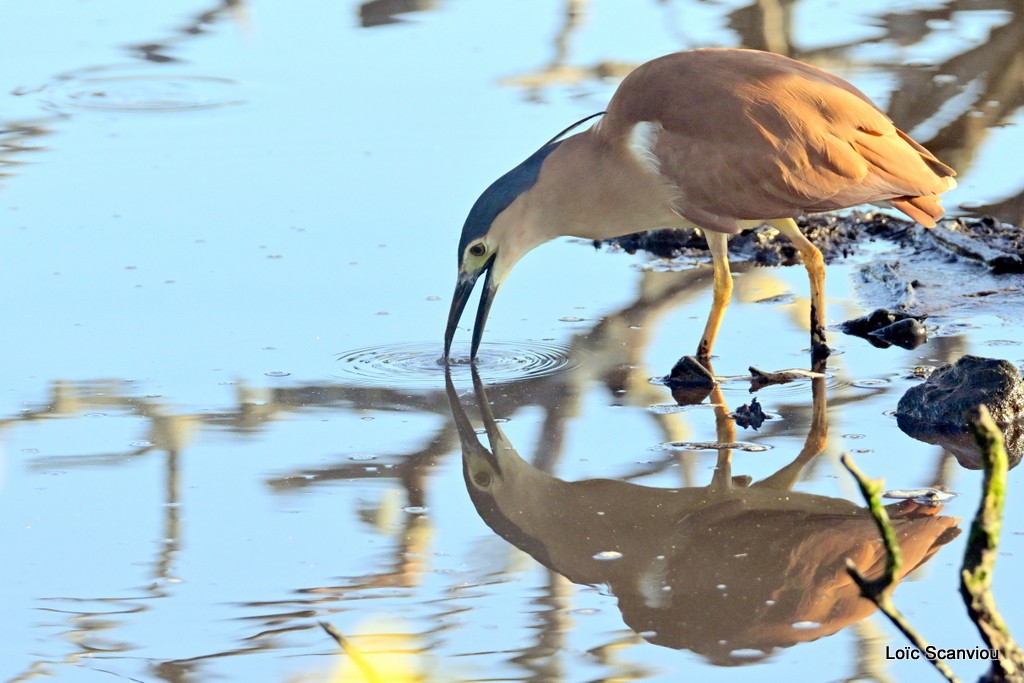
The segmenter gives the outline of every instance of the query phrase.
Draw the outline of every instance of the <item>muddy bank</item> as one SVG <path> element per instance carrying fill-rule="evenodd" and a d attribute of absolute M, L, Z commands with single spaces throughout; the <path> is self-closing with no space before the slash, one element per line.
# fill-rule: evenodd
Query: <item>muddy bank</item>
<path fill-rule="evenodd" d="M 910 348 L 926 342 L 929 335 L 946 335 L 945 326 L 981 314 L 992 314 L 1011 321 L 1024 315 L 1024 230 L 989 218 L 944 220 L 933 230 L 880 212 L 856 212 L 844 215 L 823 214 L 797 219 L 802 230 L 821 251 L 828 264 L 849 258 L 862 261 L 853 274 L 856 297 L 869 310 L 881 308 L 894 316 L 894 324 L 908 316 L 917 320 L 872 336 L 869 341 L 879 347 L 894 345 Z M 657 230 L 593 244 L 630 253 L 643 251 L 657 257 L 682 261 L 708 260 L 709 254 L 703 234 L 697 230 Z M 730 259 L 768 266 L 799 265 L 800 259 L 793 245 L 773 228 L 763 226 L 734 235 L 729 241 Z"/>
<path fill-rule="evenodd" d="M 947 219 L 932 229 L 879 212 L 854 212 L 846 215 L 822 214 L 797 218 L 797 223 L 806 236 L 821 250 L 827 262 L 855 255 L 866 244 L 882 240 L 920 252 L 942 252 L 950 258 L 963 259 L 986 265 L 994 273 L 1024 273 L 1024 231 L 1012 225 L 1000 223 L 991 217 Z M 644 251 L 661 258 L 702 257 L 708 254 L 706 241 L 699 230 L 673 230 L 665 229 L 627 235 L 616 239 L 594 242 L 595 247 L 608 246 L 620 248 L 629 253 Z M 791 265 L 799 262 L 798 254 L 790 242 L 770 226 L 761 226 L 732 237 L 729 242 L 729 251 L 734 260 L 745 260 L 768 266 Z"/>

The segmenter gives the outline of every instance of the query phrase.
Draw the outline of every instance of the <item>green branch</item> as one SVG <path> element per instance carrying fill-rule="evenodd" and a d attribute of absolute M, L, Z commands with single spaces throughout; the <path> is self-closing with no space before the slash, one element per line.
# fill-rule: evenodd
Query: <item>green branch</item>
<path fill-rule="evenodd" d="M 868 504 L 868 508 L 881 534 L 887 557 L 885 570 L 879 578 L 872 580 L 866 578 L 859 572 L 852 561 L 847 558 L 847 571 L 859 588 L 863 597 L 872 601 L 908 639 L 922 653 L 927 651 L 929 644 L 909 623 L 894 605 L 891 598 L 902 563 L 902 554 L 892 525 L 885 508 L 880 501 L 884 482 L 880 479 L 870 480 L 862 473 L 848 454 L 842 454 L 841 462 L 856 480 L 863 496 Z M 937 659 L 929 659 L 938 671 L 951 683 L 960 683 L 952 671 L 944 661 Z"/>
<path fill-rule="evenodd" d="M 984 474 L 983 497 L 971 527 L 961 575 L 960 591 L 971 619 L 976 624 L 983 639 L 990 648 L 998 651 L 999 658 L 993 662 L 990 678 L 995 681 L 1024 681 L 1024 654 L 1014 640 L 996 606 L 991 587 L 998 547 L 1007 483 L 1008 459 L 1004 447 L 1002 433 L 993 421 L 986 407 L 982 405 L 970 419 L 971 429 L 981 451 Z"/>

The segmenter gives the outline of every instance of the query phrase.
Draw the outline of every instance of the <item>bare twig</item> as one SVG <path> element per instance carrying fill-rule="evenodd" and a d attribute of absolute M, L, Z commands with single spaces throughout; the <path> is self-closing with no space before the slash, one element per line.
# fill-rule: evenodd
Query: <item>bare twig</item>
<path fill-rule="evenodd" d="M 1004 447 L 1002 434 L 993 421 L 986 407 L 982 405 L 971 419 L 971 429 L 980 448 L 984 470 L 983 498 L 971 527 L 961 575 L 960 591 L 971 619 L 976 624 L 983 639 L 990 648 L 998 651 L 999 657 L 993 661 L 990 679 L 994 681 L 1024 681 L 1024 653 L 1015 642 L 995 604 L 991 591 L 991 585 L 997 553 L 1005 498 L 1008 461 Z"/>
<path fill-rule="evenodd" d="M 894 605 L 891 598 L 902 563 L 902 556 L 895 532 L 881 499 L 883 481 L 879 479 L 871 480 L 862 473 L 848 454 L 843 454 L 841 458 L 842 463 L 855 479 L 868 505 L 869 510 L 881 534 L 887 555 L 885 570 L 879 578 L 872 580 L 866 578 L 859 572 L 851 560 L 847 559 L 847 571 L 860 590 L 862 596 L 873 601 L 877 606 L 922 654 L 929 651 L 929 644 L 909 623 Z M 945 662 L 939 659 L 929 659 L 939 672 L 950 682 L 959 683 L 957 678 Z"/>

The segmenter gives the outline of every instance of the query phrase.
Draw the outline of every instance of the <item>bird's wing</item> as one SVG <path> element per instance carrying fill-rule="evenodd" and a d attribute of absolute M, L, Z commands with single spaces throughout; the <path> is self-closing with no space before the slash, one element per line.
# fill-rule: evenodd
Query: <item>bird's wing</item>
<path fill-rule="evenodd" d="M 624 80 L 611 102 L 600 132 L 608 141 L 627 140 L 638 122 L 656 123 L 658 132 L 653 150 L 661 175 L 678 189 L 677 211 L 688 219 L 707 228 L 729 232 L 739 231 L 735 221 L 791 217 L 810 211 L 820 211 L 897 198 L 932 197 L 950 188 L 953 171 L 900 131 L 866 96 L 847 82 L 812 66 L 773 54 L 743 50 L 702 50 L 677 53 L 645 64 Z"/>

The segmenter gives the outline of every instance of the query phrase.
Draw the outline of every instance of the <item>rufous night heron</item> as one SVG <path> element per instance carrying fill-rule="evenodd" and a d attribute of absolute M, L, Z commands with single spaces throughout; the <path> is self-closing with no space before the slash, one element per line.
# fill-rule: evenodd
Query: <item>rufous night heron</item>
<path fill-rule="evenodd" d="M 727 236 L 767 223 L 793 242 L 809 274 L 811 298 L 811 347 L 815 357 L 826 357 L 823 256 L 798 229 L 794 217 L 869 203 L 887 203 L 929 228 L 944 213 L 937 196 L 955 186 L 954 171 L 903 132 L 859 90 L 847 82 L 816 67 L 780 55 L 746 49 L 700 49 L 671 54 L 643 64 L 625 78 L 604 111 L 566 129 L 485 190 L 470 210 L 458 245 L 458 277 L 445 334 L 445 360 L 449 359 L 454 333 L 476 281 L 487 273 L 472 335 L 471 358 L 476 358 L 492 299 L 516 263 L 531 249 L 558 236 L 604 240 L 647 229 L 697 227 L 706 235 L 713 262 L 713 305 L 697 350 L 698 357 L 709 358 L 732 290 L 727 249 Z M 590 129 L 570 135 L 575 127 L 596 116 L 602 116 Z"/>

